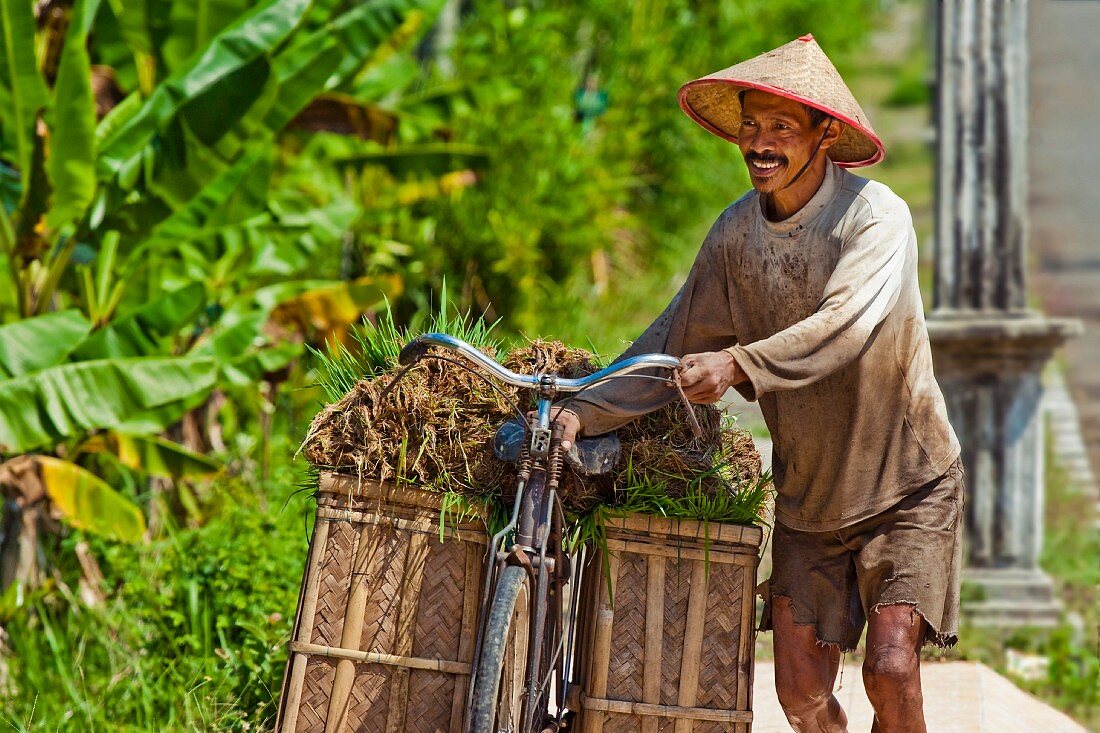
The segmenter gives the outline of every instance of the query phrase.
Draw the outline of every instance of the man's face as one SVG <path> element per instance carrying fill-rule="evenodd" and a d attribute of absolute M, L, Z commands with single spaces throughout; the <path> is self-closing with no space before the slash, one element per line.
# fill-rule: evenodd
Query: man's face
<path fill-rule="evenodd" d="M 757 90 L 748 90 L 743 96 L 741 124 L 738 136 L 738 145 L 746 161 L 752 185 L 761 193 L 773 193 L 782 189 L 795 177 L 812 154 L 821 137 L 827 122 L 814 126 L 805 107 L 799 102 Z M 836 138 L 832 135 L 821 146 L 822 151 Z M 840 126 L 834 123 L 830 131 Z"/>

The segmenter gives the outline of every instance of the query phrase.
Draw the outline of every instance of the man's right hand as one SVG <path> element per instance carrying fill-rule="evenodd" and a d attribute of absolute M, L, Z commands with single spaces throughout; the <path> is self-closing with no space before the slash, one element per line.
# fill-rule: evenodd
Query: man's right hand
<path fill-rule="evenodd" d="M 582 429 L 582 425 L 579 416 L 570 410 L 558 408 L 552 408 L 552 415 L 557 422 L 563 426 L 561 446 L 563 450 L 568 451 Z"/>

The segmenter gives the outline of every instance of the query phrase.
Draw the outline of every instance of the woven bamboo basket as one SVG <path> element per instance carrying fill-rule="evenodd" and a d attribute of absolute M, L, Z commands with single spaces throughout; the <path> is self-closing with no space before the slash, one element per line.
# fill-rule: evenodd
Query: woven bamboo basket
<path fill-rule="evenodd" d="M 472 657 L 486 540 L 481 522 L 446 523 L 442 542 L 439 524 L 441 500 L 438 494 L 334 474 L 321 474 L 317 496 L 317 519 L 311 543 L 292 637 L 276 730 L 281 733 L 348 732 L 402 733 L 410 731 L 461 733 Z"/>
<path fill-rule="evenodd" d="M 751 733 L 751 699 L 753 671 L 756 568 L 762 533 L 759 528 L 635 515 L 608 521 L 605 550 L 599 549 L 585 574 L 580 619 L 581 707 L 577 729 L 583 733 Z"/>

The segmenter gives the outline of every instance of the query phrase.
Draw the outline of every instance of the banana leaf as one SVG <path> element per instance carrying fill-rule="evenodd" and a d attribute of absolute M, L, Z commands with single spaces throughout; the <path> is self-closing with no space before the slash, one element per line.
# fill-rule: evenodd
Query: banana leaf
<path fill-rule="evenodd" d="M 132 543 L 141 541 L 146 531 L 146 523 L 140 508 L 117 492 L 96 475 L 73 463 L 51 456 L 36 456 L 43 485 L 51 501 L 71 526 L 103 536 Z"/>
<path fill-rule="evenodd" d="M 93 326 L 78 310 L 66 310 L 21 320 L 0 327 L 0 377 L 7 379 L 18 377 L 59 364 L 86 338 Z"/>
<path fill-rule="evenodd" d="M 238 189 L 247 184 L 258 165 L 266 164 L 271 151 L 265 147 L 257 146 L 245 154 L 234 164 L 212 180 L 187 204 L 174 212 L 157 226 L 141 248 L 154 248 L 188 239 L 201 230 L 212 217 Z"/>
<path fill-rule="evenodd" d="M 0 109 L 4 110 L 2 127 L 4 147 L 15 152 L 14 161 L 21 173 L 22 191 L 26 192 L 30 187 L 32 153 L 36 136 L 36 124 L 38 113 L 48 104 L 48 92 L 44 81 L 39 73 L 35 53 L 35 22 L 31 1 L 6 0 L 0 3 Z"/>
<path fill-rule="evenodd" d="M 183 67 L 197 51 L 203 50 L 217 34 L 230 25 L 253 5 L 252 0 L 190 0 L 186 2 L 175 2 L 170 4 L 168 33 L 161 44 L 161 55 L 168 73 L 173 72 Z"/>
<path fill-rule="evenodd" d="M 94 332 L 78 345 L 72 353 L 73 360 L 86 360 L 149 356 L 164 353 L 163 340 L 176 334 L 183 326 L 192 321 L 203 305 L 205 293 L 202 283 L 193 283 L 152 301 L 128 314 L 114 318 L 104 326 Z"/>
<path fill-rule="evenodd" d="M 54 104 L 48 116 L 51 133 L 50 151 L 46 164 L 54 192 L 52 206 L 47 215 L 47 224 L 54 229 L 79 219 L 95 194 L 95 105 L 91 84 L 90 62 L 86 46 L 89 28 L 98 8 L 99 0 L 77 0 L 73 8 L 61 55 L 54 92 Z"/>
<path fill-rule="evenodd" d="M 218 462 L 189 450 L 178 444 L 160 437 L 143 435 L 130 435 L 113 433 L 117 458 L 121 464 L 136 471 L 155 477 L 175 479 L 207 477 L 218 472 L 221 467 Z"/>
<path fill-rule="evenodd" d="M 298 35 L 275 57 L 274 65 L 279 87 L 278 98 L 266 118 L 267 128 L 280 131 L 319 93 L 337 88 L 358 73 L 377 50 L 404 27 L 406 33 L 412 33 L 424 27 L 437 15 L 442 4 L 439 0 L 379 0 L 359 5 L 337 17 L 332 23 L 312 33 Z"/>
<path fill-rule="evenodd" d="M 185 106 L 189 106 L 192 118 L 211 122 L 215 126 L 203 132 L 210 137 L 216 133 L 218 113 L 222 115 L 221 129 L 226 131 L 237 123 L 241 110 L 234 108 L 215 108 L 207 115 L 201 106 L 206 93 L 217 92 L 205 100 L 215 105 L 225 104 L 228 95 L 235 90 L 225 88 L 224 81 L 249 68 L 256 72 L 255 62 L 276 51 L 295 29 L 309 7 L 309 0 L 266 0 L 216 36 L 201 54 L 194 55 L 189 62 L 158 85 L 142 106 L 121 124 L 115 125 L 101 143 L 97 169 L 100 178 L 115 179 L 123 189 L 136 182 L 135 170 L 139 168 L 148 147 L 154 139 Z"/>
<path fill-rule="evenodd" d="M 21 453 L 83 435 L 94 429 L 116 429 L 129 432 L 149 432 L 166 427 L 188 407 L 193 406 L 208 394 L 215 384 L 218 369 L 214 359 L 199 357 L 169 357 L 96 360 L 53 366 L 25 376 L 0 381 L 0 453 Z"/>

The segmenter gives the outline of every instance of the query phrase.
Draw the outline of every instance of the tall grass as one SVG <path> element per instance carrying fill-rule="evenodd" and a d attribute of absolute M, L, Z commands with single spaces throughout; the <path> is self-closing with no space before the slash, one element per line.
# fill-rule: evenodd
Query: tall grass
<path fill-rule="evenodd" d="M 251 489 L 240 485 L 218 489 L 236 496 L 213 521 L 200 528 L 169 528 L 162 537 L 140 547 L 88 541 L 102 562 L 107 600 L 90 606 L 79 596 L 80 569 L 64 567 L 45 587 L 20 599 L 6 597 L 0 611 L 7 646 L 0 661 L 0 731 L 161 731 L 264 730 L 273 725 L 286 658 L 285 643 L 289 636 L 307 543 L 305 519 L 295 511 L 258 509 Z"/>
<path fill-rule="evenodd" d="M 498 322 L 489 322 L 470 311 L 460 312 L 449 303 L 445 282 L 438 307 L 430 314 L 421 328 L 415 329 L 397 326 L 391 305 L 388 301 L 374 323 L 365 319 L 361 326 L 351 329 L 353 344 L 350 348 L 339 342 L 330 342 L 325 350 L 309 348 L 315 359 L 318 385 L 322 387 L 329 401 L 336 401 L 350 391 L 359 380 L 378 376 L 396 369 L 401 348 L 420 333 L 444 333 L 466 341 L 476 347 L 490 347 L 498 351 L 502 342 L 494 336 L 493 331 Z"/>

